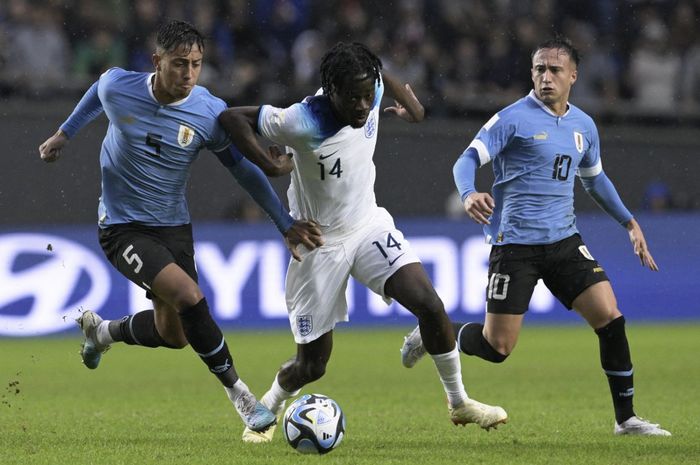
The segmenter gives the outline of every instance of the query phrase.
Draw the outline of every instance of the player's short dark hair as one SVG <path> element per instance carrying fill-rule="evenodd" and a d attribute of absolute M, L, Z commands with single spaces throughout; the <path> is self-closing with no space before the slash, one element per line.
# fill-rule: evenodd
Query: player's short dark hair
<path fill-rule="evenodd" d="M 339 42 L 324 55 L 321 61 L 320 70 L 322 87 L 325 94 L 330 94 L 331 90 L 339 88 L 345 83 L 348 78 L 354 78 L 360 75 L 371 77 L 376 81 L 379 79 L 379 74 L 382 67 L 382 61 L 364 45 L 357 42 L 349 43 Z"/>
<path fill-rule="evenodd" d="M 580 59 L 580 54 L 569 39 L 561 34 L 539 43 L 532 52 L 531 59 L 540 49 L 561 49 L 567 53 L 574 64 L 578 66 Z"/>
<path fill-rule="evenodd" d="M 188 53 L 194 44 L 198 45 L 200 50 L 204 51 L 204 38 L 200 32 L 193 26 L 185 21 L 176 20 L 172 20 L 167 23 L 162 25 L 158 31 L 156 43 L 158 48 L 160 48 L 166 52 L 171 52 L 183 44 Z"/>

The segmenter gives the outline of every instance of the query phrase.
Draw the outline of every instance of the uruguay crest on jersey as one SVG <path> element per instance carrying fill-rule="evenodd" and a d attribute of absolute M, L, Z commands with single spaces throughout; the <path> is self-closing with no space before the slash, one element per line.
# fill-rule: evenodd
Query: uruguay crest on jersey
<path fill-rule="evenodd" d="M 193 129 L 184 125 L 180 125 L 177 139 L 180 146 L 184 148 L 188 146 L 193 141 L 195 133 Z"/>
<path fill-rule="evenodd" d="M 584 139 L 582 133 L 575 131 L 574 132 L 574 137 L 576 148 L 579 153 L 583 153 L 584 149 Z"/>

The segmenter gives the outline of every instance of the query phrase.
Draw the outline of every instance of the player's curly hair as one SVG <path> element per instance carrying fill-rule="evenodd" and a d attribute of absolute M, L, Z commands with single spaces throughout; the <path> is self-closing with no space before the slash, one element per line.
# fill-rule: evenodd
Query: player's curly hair
<path fill-rule="evenodd" d="M 187 53 L 191 49 L 194 44 L 198 45 L 200 50 L 204 52 L 204 37 L 195 27 L 184 21 L 176 20 L 172 20 L 161 26 L 157 34 L 156 44 L 158 48 L 166 52 L 171 52 L 183 44 Z"/>
<path fill-rule="evenodd" d="M 324 55 L 321 61 L 320 70 L 322 87 L 325 94 L 329 95 L 333 89 L 337 89 L 341 88 L 348 78 L 354 78 L 360 75 L 374 78 L 375 81 L 379 79 L 379 74 L 382 67 L 382 61 L 363 44 L 357 42 L 349 43 L 339 42 Z"/>
<path fill-rule="evenodd" d="M 546 40 L 535 47 L 531 54 L 531 59 L 540 49 L 561 49 L 567 53 L 574 64 L 578 66 L 580 59 L 580 53 L 573 45 L 571 41 L 565 36 L 559 34 L 554 37 Z"/>

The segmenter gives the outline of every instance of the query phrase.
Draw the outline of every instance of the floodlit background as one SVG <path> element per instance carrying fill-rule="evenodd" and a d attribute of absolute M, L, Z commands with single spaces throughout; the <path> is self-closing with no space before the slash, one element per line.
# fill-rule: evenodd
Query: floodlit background
<path fill-rule="evenodd" d="M 699 257 L 700 209 L 700 130 L 700 1 L 399 0 L 382 2 L 301 0 L 220 1 L 94 0 L 53 1 L 7 0 L 0 2 L 0 109 L 0 336 L 45 335 L 73 329 L 72 318 L 81 308 L 92 308 L 109 318 L 149 307 L 142 294 L 109 266 L 97 244 L 95 220 L 100 186 L 98 155 L 107 120 L 101 116 L 73 139 L 58 163 L 47 165 L 40 161 L 37 146 L 55 131 L 90 84 L 111 65 L 149 72 L 155 30 L 164 19 L 181 18 L 192 22 L 209 37 L 201 83 L 232 105 L 289 104 L 317 90 L 320 55 L 338 40 L 362 40 L 378 53 L 387 69 L 411 84 L 428 111 L 429 118 L 417 126 L 383 117 L 376 153 L 378 202 L 389 210 L 421 255 L 452 318 L 481 319 L 488 252 L 478 227 L 466 219 L 454 189 L 451 166 L 484 122 L 496 111 L 529 92 L 529 54 L 536 44 L 558 30 L 570 37 L 583 54 L 571 101 L 595 117 L 600 131 L 604 166 L 628 207 L 638 216 L 661 271 L 655 274 L 641 268 L 633 255 L 625 231 L 599 210 L 578 185 L 576 209 L 584 239 L 611 277 L 622 311 L 633 321 L 697 320 L 700 316 Z M 189 200 L 194 224 L 200 279 L 217 321 L 230 328 L 287 327 L 283 288 L 287 257 L 276 230 L 209 153 L 203 152 L 193 168 Z M 414 319 L 398 306 L 387 307 L 362 287 L 352 285 L 348 294 L 352 324 L 412 324 Z M 543 287 L 534 294 L 528 322 L 575 321 Z M 491 166 L 479 170 L 477 187 L 486 191 L 492 179 Z M 272 181 L 283 199 L 288 180 Z"/>

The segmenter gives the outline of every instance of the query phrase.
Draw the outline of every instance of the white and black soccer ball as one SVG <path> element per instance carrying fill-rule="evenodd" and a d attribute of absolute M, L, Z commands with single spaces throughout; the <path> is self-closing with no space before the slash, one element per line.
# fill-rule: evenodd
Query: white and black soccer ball
<path fill-rule="evenodd" d="M 287 442 L 298 452 L 308 454 L 325 454 L 334 449 L 342 440 L 344 436 L 346 423 L 344 414 L 337 403 L 332 399 L 322 394 L 306 394 L 294 401 L 286 410 L 283 421 L 284 433 Z"/>

